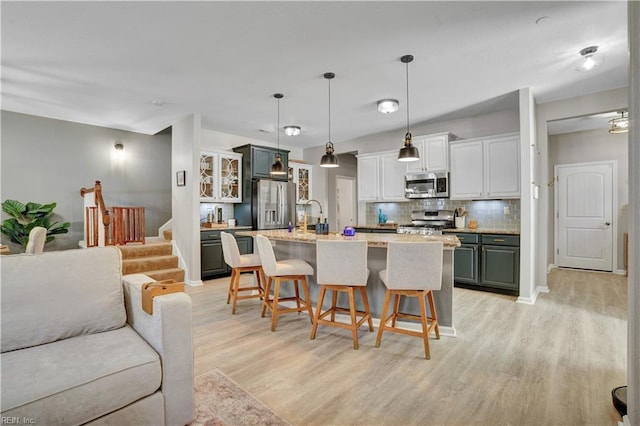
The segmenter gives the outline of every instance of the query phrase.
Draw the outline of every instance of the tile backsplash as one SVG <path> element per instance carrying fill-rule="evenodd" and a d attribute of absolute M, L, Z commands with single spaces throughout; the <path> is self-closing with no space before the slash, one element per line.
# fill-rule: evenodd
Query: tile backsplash
<path fill-rule="evenodd" d="M 216 207 L 222 207 L 222 221 L 224 222 L 229 219 L 234 217 L 234 204 L 224 203 L 200 203 L 200 222 L 202 223 L 206 221 L 207 217 L 208 209 L 212 209 L 214 216 L 214 221 L 215 219 Z"/>
<path fill-rule="evenodd" d="M 514 230 L 520 230 L 520 199 L 498 200 L 479 200 L 475 201 L 469 200 L 429 199 L 392 203 L 366 203 L 366 225 L 375 225 L 378 221 L 378 212 L 380 208 L 388 220 L 392 220 L 399 224 L 407 224 L 411 222 L 411 211 L 416 210 L 453 210 L 462 206 L 467 212 L 467 222 L 472 219 L 477 220 L 479 228 Z M 505 215 L 505 207 L 508 207 L 509 213 Z"/>

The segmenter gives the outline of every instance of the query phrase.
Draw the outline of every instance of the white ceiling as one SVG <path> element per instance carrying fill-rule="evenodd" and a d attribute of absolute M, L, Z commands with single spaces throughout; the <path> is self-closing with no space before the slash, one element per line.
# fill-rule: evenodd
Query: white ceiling
<path fill-rule="evenodd" d="M 328 86 L 322 75 L 329 70 L 337 74 L 331 85 L 331 109 L 332 141 L 338 142 L 389 130 L 403 129 L 406 124 L 406 93 L 405 66 L 398 58 L 409 53 L 416 58 L 409 66 L 411 123 L 435 120 L 463 110 L 473 113 L 509 108 L 509 94 L 523 87 L 531 87 L 539 103 L 628 86 L 627 7 L 626 1 L 474 2 L 380 1 L 354 2 L 2 2 L 2 109 L 150 134 L 157 133 L 190 113 L 202 113 L 205 128 L 242 136 L 275 141 L 275 134 L 265 134 L 259 130 L 274 132 L 276 125 L 276 102 L 272 96 L 276 91 L 286 94 L 281 103 L 281 125 L 294 124 L 303 127 L 301 136 L 280 141 L 289 146 L 310 147 L 325 144 L 328 136 Z M 579 50 L 589 45 L 599 45 L 605 63 L 590 73 L 575 72 Z M 384 116 L 376 111 L 376 100 L 389 97 L 400 99 L 400 111 Z"/>

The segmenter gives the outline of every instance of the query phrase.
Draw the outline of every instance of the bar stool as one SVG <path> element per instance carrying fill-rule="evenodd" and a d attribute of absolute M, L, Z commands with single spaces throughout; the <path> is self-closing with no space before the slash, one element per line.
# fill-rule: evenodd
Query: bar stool
<path fill-rule="evenodd" d="M 311 340 L 315 339 L 317 329 L 319 324 L 348 329 L 352 332 L 354 349 L 358 350 L 358 328 L 367 320 L 370 332 L 374 332 L 366 290 L 366 286 L 369 273 L 367 266 L 367 241 L 342 241 L 318 240 L 316 244 L 317 266 L 317 283 L 320 288 L 311 335 Z M 349 308 L 336 307 L 338 292 L 347 292 L 349 300 Z M 331 307 L 324 312 L 321 312 L 326 290 L 333 291 Z M 364 306 L 364 311 L 356 311 L 354 294 L 357 288 L 360 291 Z M 347 324 L 335 321 L 336 312 L 350 314 L 351 323 Z M 357 314 L 362 317 L 357 321 Z M 330 315 L 330 320 L 324 319 Z"/>
<path fill-rule="evenodd" d="M 246 299 L 257 298 L 263 299 L 264 295 L 264 291 L 261 283 L 264 282 L 264 273 L 262 269 L 260 258 L 258 254 L 249 254 L 241 255 L 235 238 L 232 234 L 222 231 L 221 236 L 223 252 L 225 262 L 232 268 L 227 300 L 227 305 L 233 298 L 232 314 L 235 314 L 237 301 Z M 257 285 L 248 287 L 240 287 L 240 275 L 245 272 L 255 272 Z M 244 295 L 240 295 L 240 292 L 251 292 L 251 294 Z M 252 292 L 257 289 L 257 294 Z"/>
<path fill-rule="evenodd" d="M 276 261 L 275 255 L 270 241 L 265 237 L 261 235 L 256 235 L 256 242 L 263 269 L 268 278 L 265 290 L 265 295 L 261 314 L 263 318 L 267 308 L 271 310 L 272 317 L 271 324 L 271 331 L 275 331 L 277 322 L 278 315 L 286 313 L 308 311 L 311 320 L 313 323 L 313 313 L 310 300 L 310 296 L 306 276 L 314 273 L 313 267 L 306 262 L 300 259 L 292 259 Z M 293 281 L 294 284 L 295 296 L 280 298 L 279 295 L 281 281 Z M 292 308 L 280 308 L 278 304 L 286 301 L 296 301 L 296 307 Z M 299 280 L 302 283 L 305 299 L 300 299 L 298 284 Z M 275 284 L 273 292 L 273 299 L 270 299 L 270 292 L 273 280 Z"/>
<path fill-rule="evenodd" d="M 429 335 L 433 329 L 438 340 L 440 336 L 432 290 L 440 290 L 442 281 L 443 242 L 389 242 L 387 248 L 387 269 L 380 271 L 380 277 L 387 288 L 375 347 L 379 347 L 383 332 L 389 331 L 423 338 L 426 359 L 430 359 L 429 342 Z M 416 297 L 419 303 L 420 315 L 407 314 L 399 312 L 400 296 Z M 396 318 L 407 318 L 421 321 L 422 332 L 413 331 L 396 327 Z M 387 318 L 387 312 L 391 299 L 391 295 L 394 295 L 394 300 L 392 314 Z M 426 309 L 425 296 L 428 300 L 431 316 L 427 316 Z M 390 321 L 392 325 L 387 325 Z"/>

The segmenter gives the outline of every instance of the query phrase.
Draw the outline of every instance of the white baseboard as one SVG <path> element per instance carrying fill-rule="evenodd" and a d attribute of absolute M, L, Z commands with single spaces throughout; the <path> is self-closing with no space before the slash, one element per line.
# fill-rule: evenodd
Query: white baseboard
<path fill-rule="evenodd" d="M 185 280 L 185 284 L 189 285 L 190 286 L 201 286 L 203 285 L 203 281 L 201 280 Z"/>
<path fill-rule="evenodd" d="M 614 271 L 615 274 L 620 275 L 626 275 L 627 271 L 624 269 L 618 269 Z"/>
<path fill-rule="evenodd" d="M 547 271 L 547 273 L 550 273 L 552 269 L 553 269 L 557 268 L 555 264 L 548 264 Z"/>

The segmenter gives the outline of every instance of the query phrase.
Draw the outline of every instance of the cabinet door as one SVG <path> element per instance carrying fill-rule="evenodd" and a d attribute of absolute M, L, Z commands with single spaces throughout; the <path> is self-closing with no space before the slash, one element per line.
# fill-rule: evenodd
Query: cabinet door
<path fill-rule="evenodd" d="M 358 178 L 358 201 L 376 201 L 378 198 L 378 155 L 373 156 L 358 156 L 357 164 L 358 164 L 357 170 Z"/>
<path fill-rule="evenodd" d="M 311 187 L 312 171 L 311 166 L 305 165 L 296 165 L 294 169 L 296 177 L 295 181 L 296 185 L 296 192 L 297 204 L 303 204 L 307 202 L 311 197 Z"/>
<path fill-rule="evenodd" d="M 391 152 L 379 154 L 379 170 L 380 188 L 379 199 L 383 201 L 406 201 L 404 194 L 404 178 L 406 171 L 406 164 L 403 163 L 397 160 L 397 154 L 396 150 Z"/>
<path fill-rule="evenodd" d="M 414 145 L 418 150 L 420 157 L 419 161 L 414 161 L 406 163 L 406 173 L 421 172 L 425 170 L 426 158 L 427 153 L 425 146 L 425 137 L 417 137 L 412 140 Z"/>
<path fill-rule="evenodd" d="M 218 158 L 217 154 L 213 153 L 202 152 L 200 155 L 199 186 L 199 194 L 201 201 L 215 201 L 217 196 L 216 191 L 217 182 L 216 180 L 218 165 Z"/>
<path fill-rule="evenodd" d="M 489 139 L 484 141 L 484 164 L 485 192 L 487 198 L 519 198 L 520 194 L 520 141 L 519 136 L 513 136 L 501 138 Z"/>
<path fill-rule="evenodd" d="M 450 199 L 478 199 L 483 198 L 483 145 L 481 140 L 476 141 L 450 144 L 450 158 L 451 162 L 450 179 Z"/>
<path fill-rule="evenodd" d="M 201 242 L 201 273 L 202 277 L 223 274 L 227 272 L 227 266 L 224 260 L 222 245 L 220 240 L 216 240 L 212 241 Z"/>
<path fill-rule="evenodd" d="M 478 245 L 463 245 L 455 249 L 454 254 L 454 281 L 463 283 L 478 284 Z"/>
<path fill-rule="evenodd" d="M 482 245 L 481 262 L 481 284 L 489 286 L 512 290 L 519 290 L 519 248 L 515 247 L 501 246 L 492 246 Z"/>
<path fill-rule="evenodd" d="M 251 237 L 236 236 L 236 240 L 239 250 L 240 254 L 249 254 L 253 253 L 253 238 Z"/>
<path fill-rule="evenodd" d="M 234 155 L 221 154 L 219 156 L 219 200 L 226 202 L 242 202 L 242 156 Z"/>
<path fill-rule="evenodd" d="M 424 151 L 424 159 L 420 158 L 424 162 L 426 171 L 432 172 L 439 171 L 449 171 L 448 154 L 448 136 L 444 135 L 433 137 L 425 139 L 424 150 L 420 152 L 422 157 Z"/>
<path fill-rule="evenodd" d="M 252 177 L 259 178 L 271 178 L 279 180 L 287 180 L 288 176 L 286 174 L 277 178 L 270 175 L 271 165 L 274 163 L 276 154 L 280 154 L 284 168 L 287 170 L 288 166 L 288 156 L 287 152 L 279 151 L 276 149 L 271 149 L 259 147 L 252 147 Z"/>

